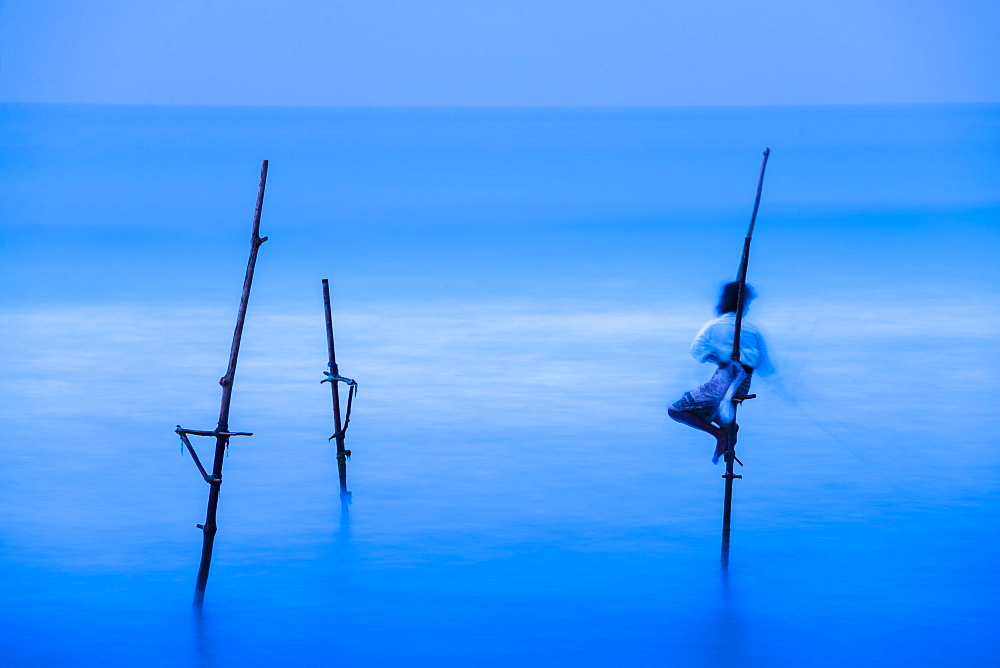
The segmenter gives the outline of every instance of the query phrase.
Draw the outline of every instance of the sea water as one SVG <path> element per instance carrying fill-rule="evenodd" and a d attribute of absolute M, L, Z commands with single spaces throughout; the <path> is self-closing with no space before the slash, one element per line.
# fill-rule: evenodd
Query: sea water
<path fill-rule="evenodd" d="M 0 380 L 0 659 L 11 666 L 536 665 L 996 665 L 997 534 L 1000 277 L 1000 107 L 941 106 L 590 110 L 304 109 L 0 106 L 2 376 Z M 764 147 L 772 148 L 748 271 L 759 296 L 748 315 L 767 335 L 777 373 L 753 379 L 758 398 L 741 407 L 730 569 L 719 571 L 723 467 L 711 465 L 712 438 L 668 420 L 664 407 L 711 374 L 687 355 L 691 338 L 711 316 L 720 285 L 736 274 Z M 204 610 L 191 607 L 208 489 L 172 429 L 214 429 L 243 276 L 261 159 L 270 160 L 260 253 L 233 396 L 230 428 L 255 434 L 232 439 L 225 465 L 215 552 Z M 360 383 L 347 439 L 349 507 L 339 499 L 326 361 L 321 278 L 330 278 L 340 371 Z M 204 460 L 211 459 L 211 439 L 194 438 Z"/>

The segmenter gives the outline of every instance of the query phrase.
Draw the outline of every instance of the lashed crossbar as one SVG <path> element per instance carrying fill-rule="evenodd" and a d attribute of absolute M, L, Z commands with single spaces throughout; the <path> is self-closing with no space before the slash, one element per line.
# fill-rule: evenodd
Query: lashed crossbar
<path fill-rule="evenodd" d="M 203 436 L 218 437 L 224 437 L 227 439 L 226 446 L 228 449 L 228 437 L 233 436 L 251 436 L 254 434 L 247 432 L 234 432 L 193 430 L 183 429 L 179 424 L 174 431 L 179 434 L 180 438 L 206 482 L 210 484 L 217 483 L 221 483 L 221 477 L 216 477 L 208 473 L 202 463 L 197 453 L 189 439 L 188 434 Z"/>

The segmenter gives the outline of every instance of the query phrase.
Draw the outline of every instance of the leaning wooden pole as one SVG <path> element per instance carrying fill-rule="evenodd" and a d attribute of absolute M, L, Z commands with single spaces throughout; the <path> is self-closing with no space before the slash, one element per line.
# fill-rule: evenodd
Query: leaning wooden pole
<path fill-rule="evenodd" d="M 740 343 L 742 322 L 745 305 L 745 289 L 750 247 L 761 196 L 765 170 L 770 151 L 768 147 L 764 152 L 759 177 L 754 206 L 748 230 L 744 242 L 743 250 L 737 275 L 738 287 L 737 305 L 732 357 L 732 363 L 740 363 Z M 726 472 L 723 477 L 725 481 L 721 564 L 723 569 L 727 569 L 729 564 L 732 501 L 733 495 L 733 480 L 743 476 L 734 474 L 736 423 L 735 415 L 738 403 L 733 406 L 734 419 L 729 432 L 729 443 L 725 454 Z"/>
<path fill-rule="evenodd" d="M 333 438 L 336 442 L 336 449 L 341 498 L 343 503 L 347 495 L 345 432 L 343 428 L 340 404 L 339 381 L 340 376 L 336 358 L 329 286 L 329 279 L 322 279 L 329 361 L 328 363 L 329 371 L 328 380 L 331 380 L 331 385 L 335 432 Z M 349 391 L 353 390 L 349 385 Z"/>
<path fill-rule="evenodd" d="M 234 435 L 253 435 L 246 432 L 229 432 L 229 417 L 233 386 L 241 341 L 259 247 L 266 241 L 268 237 L 260 237 L 259 230 L 269 161 L 263 160 L 254 216 L 250 252 L 229 360 L 227 372 L 219 381 L 223 389 L 218 424 L 213 432 L 176 429 L 210 487 L 205 523 L 197 526 L 203 530 L 203 544 L 199 571 L 197 576 L 194 602 L 197 607 L 202 607 L 209 573 L 217 528 L 216 518 L 221 485 L 223 464 L 230 437 Z M 216 440 L 214 460 L 211 475 L 205 471 L 187 437 L 188 434 L 214 436 Z"/>

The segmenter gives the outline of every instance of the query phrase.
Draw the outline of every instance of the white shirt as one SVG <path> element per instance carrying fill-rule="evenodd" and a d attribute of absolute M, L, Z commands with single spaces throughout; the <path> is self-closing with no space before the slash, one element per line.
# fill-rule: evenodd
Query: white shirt
<path fill-rule="evenodd" d="M 726 313 L 706 324 L 695 338 L 690 351 L 693 357 L 700 362 L 728 363 L 732 357 L 736 313 Z M 741 322 L 740 353 L 741 364 L 754 368 L 757 372 L 765 375 L 772 372 L 773 368 L 768 358 L 765 341 L 758 329 L 744 318 Z"/>

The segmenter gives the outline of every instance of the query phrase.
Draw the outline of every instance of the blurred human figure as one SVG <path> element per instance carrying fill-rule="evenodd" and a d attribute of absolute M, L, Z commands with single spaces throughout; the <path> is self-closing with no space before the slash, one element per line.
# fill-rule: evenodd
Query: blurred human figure
<path fill-rule="evenodd" d="M 759 330 L 744 318 L 741 322 L 740 362 L 732 362 L 739 283 L 731 282 L 723 287 L 716 309 L 719 317 L 705 324 L 694 340 L 690 353 L 700 362 L 712 362 L 718 367 L 708 382 L 685 394 L 668 408 L 668 415 L 674 420 L 711 434 L 717 440 L 712 463 L 717 463 L 728 447 L 730 429 L 735 439 L 737 428 L 732 398 L 747 395 L 754 370 L 766 375 L 772 371 L 764 339 Z M 751 286 L 745 285 L 744 315 L 756 294 Z"/>

